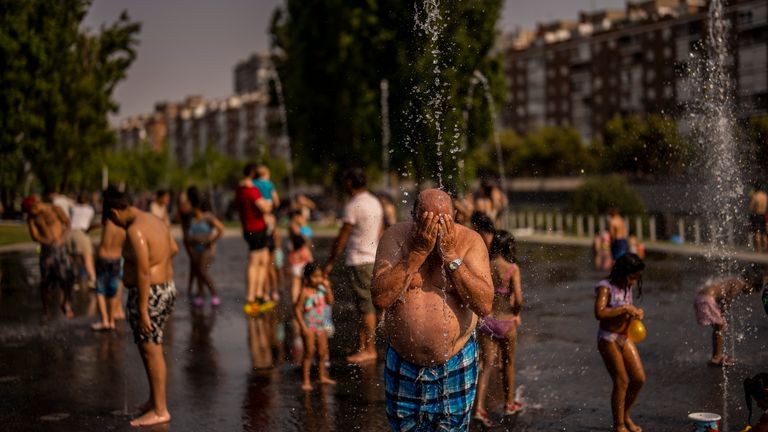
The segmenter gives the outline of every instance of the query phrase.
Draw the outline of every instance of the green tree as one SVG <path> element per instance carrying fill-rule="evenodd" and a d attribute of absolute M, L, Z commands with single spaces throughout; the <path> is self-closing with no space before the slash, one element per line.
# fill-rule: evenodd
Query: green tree
<path fill-rule="evenodd" d="M 495 40 L 495 25 L 501 10 L 501 0 L 457 0 L 441 6 L 441 33 L 433 45 L 429 35 L 414 26 L 416 14 L 424 11 L 410 3 L 392 0 L 300 0 L 287 0 L 284 7 L 277 10 L 273 19 L 272 32 L 276 66 L 282 79 L 288 114 L 288 123 L 297 165 L 297 176 L 327 183 L 337 168 L 357 164 L 378 172 L 381 168 L 380 81 L 386 78 L 390 83 L 391 167 L 401 173 L 414 173 L 417 180 L 436 179 L 441 164 L 446 178 L 455 174 L 463 130 L 462 113 L 474 71 L 478 70 L 487 76 L 500 104 L 502 91 L 500 61 L 489 54 Z M 486 110 L 472 110 L 470 150 L 487 140 L 490 120 Z M 484 102 L 478 89 L 474 105 L 482 107 Z M 442 130 L 442 144 L 438 145 L 437 126 Z M 439 117 L 439 121 L 429 121 L 429 116 Z"/>
<path fill-rule="evenodd" d="M 117 109 L 112 93 L 117 83 L 125 77 L 127 69 L 135 58 L 136 35 L 141 27 L 123 13 L 115 23 L 93 34 L 80 30 L 90 2 L 86 0 L 0 0 L 0 83 L 0 161 L 14 168 L 0 177 L 4 201 L 19 190 L 29 170 L 45 188 L 67 188 L 82 167 L 90 165 L 103 156 L 103 151 L 114 142 L 114 134 L 110 132 L 106 116 Z M 80 177 L 75 179 L 81 183 L 94 180 Z"/>
<path fill-rule="evenodd" d="M 568 211 L 578 214 L 604 214 L 611 207 L 618 208 L 620 212 L 626 215 L 639 215 L 645 213 L 645 207 L 641 198 L 629 185 L 625 177 L 617 174 L 609 176 L 589 179 L 570 195 Z"/>
<path fill-rule="evenodd" d="M 602 141 L 595 146 L 596 155 L 602 162 L 601 170 L 605 173 L 617 172 L 641 178 L 656 179 L 684 173 L 689 167 L 691 152 L 690 142 L 681 137 L 673 120 L 657 115 L 641 116 L 615 117 L 606 124 L 602 136 Z"/>
<path fill-rule="evenodd" d="M 755 173 L 755 178 L 751 179 L 756 182 L 763 183 L 763 188 L 768 181 L 768 116 L 761 116 L 750 119 L 747 123 L 746 128 L 746 147 L 746 153 L 744 158 L 748 166 L 746 172 L 751 173 Z"/>

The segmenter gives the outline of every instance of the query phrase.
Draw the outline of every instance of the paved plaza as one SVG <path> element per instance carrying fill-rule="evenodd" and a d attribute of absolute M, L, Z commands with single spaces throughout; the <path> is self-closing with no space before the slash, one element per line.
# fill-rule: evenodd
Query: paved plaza
<path fill-rule="evenodd" d="M 172 424 L 147 430 L 201 431 L 388 431 L 384 407 L 382 363 L 362 367 L 345 365 L 343 358 L 354 346 L 354 311 L 349 293 L 336 286 L 338 301 L 333 310 L 337 333 L 331 341 L 331 373 L 339 385 L 302 392 L 299 366 L 292 357 L 290 332 L 283 322 L 284 310 L 255 319 L 246 318 L 241 309 L 246 248 L 241 238 L 223 238 L 212 271 L 222 294 L 223 305 L 214 311 L 208 304 L 200 311 L 186 302 L 187 259 L 182 252 L 176 259 L 176 281 L 180 294 L 165 343 L 169 374 L 168 395 Z M 30 251 L 0 253 L 0 395 L 0 423 L 6 431 L 128 431 L 128 420 L 147 395 L 146 378 L 127 324 L 112 333 L 94 333 L 89 326 L 96 318 L 91 292 L 76 292 L 76 318 L 68 322 L 59 317 L 41 327 L 37 283 L 37 256 Z M 525 301 L 518 350 L 518 382 L 528 408 L 521 415 L 501 420 L 500 384 L 494 383 L 488 408 L 500 431 L 610 431 L 609 397 L 611 382 L 596 350 L 597 323 L 593 316 L 594 283 L 606 275 L 592 269 L 589 250 L 573 246 L 524 244 L 519 246 Z M 768 363 L 768 322 L 757 295 L 737 301 L 731 336 L 738 364 L 724 375 L 722 370 L 706 366 L 710 348 L 710 329 L 695 325 L 692 301 L 698 286 L 715 272 L 716 266 L 700 258 L 654 253 L 648 257 L 641 304 L 646 312 L 647 340 L 638 346 L 649 378 L 634 411 L 635 420 L 648 431 L 659 432 L 688 430 L 686 416 L 691 411 L 727 412 L 728 431 L 739 431 L 747 419 L 741 383 L 745 377 L 765 370 Z M 321 260 L 330 247 L 330 239 L 320 239 L 315 246 Z M 273 358 L 276 366 L 267 368 Z M 482 430 L 476 423 L 471 430 Z"/>

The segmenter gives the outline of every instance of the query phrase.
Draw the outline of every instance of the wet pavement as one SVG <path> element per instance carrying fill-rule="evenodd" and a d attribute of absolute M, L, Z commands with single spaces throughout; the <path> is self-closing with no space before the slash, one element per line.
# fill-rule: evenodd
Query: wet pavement
<path fill-rule="evenodd" d="M 382 363 L 365 367 L 347 366 L 342 359 L 354 346 L 354 312 L 349 293 L 338 287 L 334 316 L 337 333 L 331 341 L 331 373 L 339 385 L 319 387 L 308 393 L 300 391 L 300 374 L 290 330 L 275 313 L 251 320 L 241 312 L 246 247 L 240 238 L 223 238 L 212 271 L 222 295 L 222 304 L 216 311 L 208 304 L 199 310 L 186 303 L 187 258 L 182 254 L 175 260 L 179 300 L 166 332 L 169 407 L 173 416 L 172 424 L 144 430 L 205 431 L 333 431 L 337 430 L 388 431 L 384 410 Z M 37 283 L 37 257 L 29 251 L 0 253 L 0 431 L 113 431 L 131 430 L 127 423 L 148 392 L 144 369 L 126 324 L 113 333 L 94 333 L 90 329 L 96 313 L 91 292 L 77 291 L 76 318 L 67 322 L 60 316 L 41 327 Z M 571 246 L 523 244 L 519 246 L 526 304 L 520 333 L 517 380 L 528 408 L 521 415 L 504 419 L 495 431 L 609 431 L 611 422 L 609 399 L 611 382 L 596 350 L 596 322 L 593 316 L 594 284 L 605 275 L 592 269 L 589 250 Z M 715 273 L 715 266 L 700 258 L 652 254 L 647 261 L 642 306 L 646 311 L 647 340 L 638 346 L 649 378 L 634 411 L 635 420 L 649 431 L 690 431 L 686 417 L 690 411 L 728 412 L 729 431 L 740 431 L 746 420 L 741 383 L 745 377 L 768 369 L 768 322 L 757 295 L 737 300 L 731 334 L 738 365 L 727 371 L 705 366 L 710 350 L 710 329 L 695 325 L 692 301 L 699 284 Z M 497 377 L 488 404 L 493 419 L 499 423 L 502 404 Z M 322 258 L 330 246 L 330 239 L 318 239 L 317 254 Z M 474 423 L 471 430 L 483 430 Z"/>

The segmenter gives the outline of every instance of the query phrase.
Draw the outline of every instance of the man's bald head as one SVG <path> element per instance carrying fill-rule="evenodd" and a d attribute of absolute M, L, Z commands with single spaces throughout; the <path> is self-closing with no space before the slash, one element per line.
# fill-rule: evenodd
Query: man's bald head
<path fill-rule="evenodd" d="M 437 214 L 441 214 L 453 216 L 454 210 L 451 197 L 445 192 L 439 189 L 431 188 L 420 192 L 415 201 L 412 213 L 413 220 L 418 220 L 419 216 L 425 212 L 431 212 Z"/>

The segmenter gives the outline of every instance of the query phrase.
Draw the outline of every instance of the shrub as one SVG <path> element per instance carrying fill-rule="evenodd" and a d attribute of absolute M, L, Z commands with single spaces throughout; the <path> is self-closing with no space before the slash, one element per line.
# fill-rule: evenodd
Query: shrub
<path fill-rule="evenodd" d="M 609 207 L 617 207 L 622 214 L 641 214 L 645 212 L 645 207 L 641 198 L 629 185 L 624 177 L 620 175 L 612 175 L 588 180 L 571 194 L 568 207 L 568 211 L 579 214 L 604 214 Z"/>

